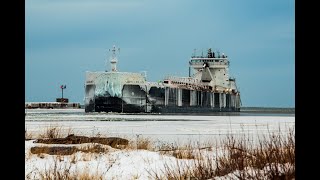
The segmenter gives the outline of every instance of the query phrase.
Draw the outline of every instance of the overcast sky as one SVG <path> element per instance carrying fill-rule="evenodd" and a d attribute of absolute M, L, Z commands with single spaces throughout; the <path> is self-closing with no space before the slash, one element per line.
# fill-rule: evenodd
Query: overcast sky
<path fill-rule="evenodd" d="M 64 96 L 70 101 L 83 103 L 85 71 L 102 71 L 111 67 L 105 65 L 110 54 L 108 50 L 115 44 L 121 48 L 118 65 L 118 71 L 136 72 L 147 71 L 147 81 L 160 81 L 167 75 L 188 76 L 188 61 L 195 48 L 200 53 L 208 48 L 225 53 L 229 57 L 230 65 L 229 69 L 231 77 L 235 77 L 241 93 L 242 106 L 277 107 L 295 107 L 295 1 L 289 0 L 160 0 L 26 0 L 25 52 L 26 58 L 25 93 L 26 101 L 52 101 L 61 96 L 60 85 L 65 84 Z"/>

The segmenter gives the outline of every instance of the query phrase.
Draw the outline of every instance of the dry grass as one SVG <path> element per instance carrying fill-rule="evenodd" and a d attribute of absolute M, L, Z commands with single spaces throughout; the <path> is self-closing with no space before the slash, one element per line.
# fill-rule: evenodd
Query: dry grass
<path fill-rule="evenodd" d="M 99 174 L 96 174 L 92 175 L 87 171 L 85 171 L 81 173 L 71 178 L 71 179 L 88 180 L 102 180 L 103 178 L 103 176 Z"/>
<path fill-rule="evenodd" d="M 70 127 L 68 128 L 67 129 L 67 134 L 66 132 L 67 136 L 68 136 L 72 134 L 74 134 L 74 130 Z"/>
<path fill-rule="evenodd" d="M 189 142 L 189 144 L 183 146 L 176 144 L 175 145 L 171 144 L 163 144 L 160 146 L 158 151 L 163 155 L 169 155 L 174 157 L 178 159 L 194 159 L 196 158 L 195 153 L 195 151 L 197 148 Z"/>
<path fill-rule="evenodd" d="M 38 135 L 38 138 L 42 139 L 46 138 L 50 139 L 57 138 L 62 138 L 63 136 L 62 131 L 62 127 L 60 126 L 51 125 L 45 129 L 43 133 Z M 71 131 L 70 129 L 69 131 Z"/>
<path fill-rule="evenodd" d="M 31 158 L 32 158 L 33 153 L 32 155 L 31 151 L 27 151 L 25 154 L 25 159 L 26 161 Z"/>
<path fill-rule="evenodd" d="M 78 151 L 76 147 L 57 147 L 41 146 L 37 146 L 35 147 L 31 147 L 31 149 L 30 150 L 32 154 L 41 154 L 58 155 L 70 155 Z"/>
<path fill-rule="evenodd" d="M 154 145 L 151 139 L 149 138 L 143 137 L 139 135 L 137 135 L 135 140 L 131 140 L 128 145 L 128 146 L 125 147 L 125 149 L 130 150 L 136 149 L 140 149 L 141 151 L 141 149 L 145 150 L 154 151 L 155 149 Z"/>
<path fill-rule="evenodd" d="M 26 129 L 25 132 L 25 140 L 29 140 L 37 138 L 38 139 L 46 139 L 61 138 L 66 135 L 67 136 L 71 134 L 74 134 L 74 130 L 70 127 L 66 128 L 61 127 L 63 126 L 53 125 L 49 125 L 49 126 L 45 128 L 40 130 L 40 132 L 37 136 L 37 137 Z"/>
<path fill-rule="evenodd" d="M 91 144 L 93 145 L 88 144 L 87 146 L 80 148 L 78 150 L 85 153 L 107 153 L 108 151 L 108 149 L 102 145 L 100 144 Z"/>
<path fill-rule="evenodd" d="M 152 150 L 153 150 L 153 146 L 152 142 L 149 138 L 139 137 L 137 140 L 136 145 L 137 143 L 137 149 Z"/>
<path fill-rule="evenodd" d="M 27 131 L 27 128 L 25 131 L 25 140 L 29 140 L 33 139 L 33 134 L 32 133 Z"/>
<path fill-rule="evenodd" d="M 222 145 L 222 151 L 220 151 L 218 146 L 215 147 L 215 154 L 221 154 L 217 156 L 211 156 L 210 153 L 202 153 L 205 152 L 209 152 L 210 148 L 205 150 L 198 148 L 196 152 L 192 147 L 184 151 L 189 151 L 189 154 L 197 154 L 197 158 L 194 158 L 191 163 L 185 163 L 183 166 L 177 161 L 173 167 L 165 163 L 164 168 L 161 174 L 152 171 L 148 173 L 155 179 L 209 179 L 223 176 L 227 176 L 227 178 L 246 179 L 295 179 L 295 137 L 294 130 L 290 129 L 288 135 L 283 135 L 279 132 L 275 133 L 269 133 L 268 136 L 264 136 L 258 140 L 258 144 L 253 144 L 251 140 L 248 137 L 236 138 L 230 134 L 227 138 L 221 141 Z"/>
<path fill-rule="evenodd" d="M 258 179 L 259 177 L 267 175 L 269 179 L 279 179 L 277 178 L 291 179 L 295 177 L 295 138 L 294 131 L 290 130 L 287 136 L 282 135 L 280 131 L 276 133 L 269 133 L 268 136 L 263 136 L 263 138 L 258 140 L 258 146 L 255 146 L 244 139 L 237 140 L 233 137 L 229 136 L 224 143 L 225 145 L 226 155 L 217 159 L 217 175 L 224 175 L 232 172 L 236 170 L 240 170 L 237 176 L 239 178 L 243 178 Z M 248 167 L 256 169 L 254 173 L 251 174 L 246 171 L 241 171 Z M 287 166 L 289 164 L 292 166 Z"/>
<path fill-rule="evenodd" d="M 107 153 L 108 151 L 108 149 L 102 145 L 100 144 L 89 144 L 85 146 L 78 148 L 74 146 L 53 146 L 55 147 L 49 146 L 40 146 L 32 147 L 29 151 L 33 154 L 40 154 L 59 155 L 71 155 L 77 152 L 92 153 Z"/>
<path fill-rule="evenodd" d="M 45 168 L 44 171 L 34 170 L 38 173 L 32 173 L 32 172 L 26 175 L 26 179 L 31 179 L 52 180 L 62 180 L 60 179 L 67 180 L 90 180 L 94 179 L 97 180 L 102 180 L 103 178 L 103 174 L 98 173 L 98 170 L 93 174 L 89 172 L 89 169 L 87 168 L 83 170 L 79 171 L 71 171 L 72 164 L 74 164 L 75 163 L 71 161 L 69 162 L 64 162 L 63 156 L 57 156 L 54 160 L 53 164 L 48 167 Z M 38 176 L 38 177 L 35 176 L 39 175 Z"/>

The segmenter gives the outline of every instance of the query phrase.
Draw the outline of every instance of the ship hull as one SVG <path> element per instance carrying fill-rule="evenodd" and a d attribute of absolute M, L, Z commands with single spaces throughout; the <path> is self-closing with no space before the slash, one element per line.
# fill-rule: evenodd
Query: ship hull
<path fill-rule="evenodd" d="M 112 97 L 107 92 L 105 96 L 98 96 L 93 98 L 90 102 L 85 105 L 85 112 L 107 112 L 130 113 L 161 113 L 165 114 L 176 113 L 200 113 L 223 112 L 239 112 L 240 108 L 237 102 L 237 96 L 229 94 L 217 93 L 174 88 L 162 87 L 152 87 L 143 89 L 141 85 L 124 85 L 122 89 L 120 97 Z"/>
<path fill-rule="evenodd" d="M 175 113 L 173 114 L 180 113 L 204 113 L 221 112 L 240 112 L 240 108 L 220 108 L 201 107 L 189 107 L 191 106 L 183 107 L 171 106 L 167 107 L 163 106 L 158 106 L 156 107 L 155 107 L 153 112 L 164 113 L 170 113 L 168 114 Z"/>
<path fill-rule="evenodd" d="M 123 100 L 121 98 L 109 97 L 100 98 L 102 97 L 98 98 L 96 98 L 96 102 L 94 106 L 95 109 L 93 110 L 96 112 L 116 112 L 135 113 L 146 112 L 145 106 L 141 106 L 140 104 L 128 104 Z"/>
<path fill-rule="evenodd" d="M 120 98 L 115 102 L 113 98 L 103 98 L 103 101 L 101 98 L 97 101 L 100 101 L 100 103 L 89 105 L 85 107 L 85 112 L 107 112 L 128 113 L 160 113 L 164 114 L 169 113 L 167 114 L 176 113 L 201 113 L 222 112 L 240 112 L 240 108 L 230 107 L 216 108 L 212 107 L 190 106 L 181 107 L 175 106 L 150 105 L 146 105 L 142 106 L 138 104 L 127 104 L 122 100 Z M 114 103 L 113 104 L 109 104 L 106 102 L 110 102 L 111 99 Z M 148 109 L 152 109 L 150 110 L 148 112 Z"/>

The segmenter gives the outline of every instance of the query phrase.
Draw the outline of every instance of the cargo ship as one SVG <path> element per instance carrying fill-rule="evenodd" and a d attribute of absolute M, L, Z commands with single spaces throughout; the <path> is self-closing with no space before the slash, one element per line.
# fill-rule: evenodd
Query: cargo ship
<path fill-rule="evenodd" d="M 197 56 L 195 50 L 189 61 L 189 77 L 169 76 L 165 77 L 162 81 L 156 82 L 148 82 L 145 73 L 129 72 L 120 72 L 117 68 L 118 56 L 120 49 L 115 46 L 108 51 L 112 52 L 109 61 L 111 66 L 110 70 L 100 71 L 96 72 L 86 71 L 85 76 L 85 95 L 84 100 L 85 108 L 85 112 L 107 112 L 130 113 L 199 113 L 222 112 L 239 112 L 241 105 L 240 93 L 237 87 L 235 78 L 229 77 L 229 61 L 227 56 L 223 53 L 218 52 L 214 52 L 208 47 L 206 55 Z"/>

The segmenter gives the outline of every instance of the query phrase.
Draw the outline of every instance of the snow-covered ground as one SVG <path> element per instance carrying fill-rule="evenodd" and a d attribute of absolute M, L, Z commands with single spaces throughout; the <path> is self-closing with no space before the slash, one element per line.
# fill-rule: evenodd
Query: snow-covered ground
<path fill-rule="evenodd" d="M 67 156 L 62 156 L 58 157 L 54 155 L 43 155 L 40 159 L 39 155 L 30 154 L 30 148 L 36 145 L 32 141 L 30 141 L 26 141 L 25 148 L 26 157 L 25 168 L 26 178 L 35 179 L 39 179 L 39 173 L 45 174 L 46 169 L 52 168 L 56 165 L 57 169 L 70 169 L 70 173 L 82 173 L 87 171 L 89 174 L 96 175 L 96 178 L 101 176 L 105 179 L 151 179 L 149 172 L 158 172 L 161 168 L 162 170 L 165 162 L 174 165 L 177 159 L 172 156 L 165 156 L 161 155 L 157 152 L 153 152 L 144 150 L 119 150 L 110 148 L 109 152 L 105 154 L 100 152 L 99 154 L 78 152 L 73 155 Z M 181 163 L 191 160 L 181 160 Z"/>
<path fill-rule="evenodd" d="M 39 134 L 43 134 L 47 127 L 57 127 L 61 128 L 61 132 L 66 134 L 71 132 L 76 135 L 94 136 L 98 135 L 103 136 L 113 136 L 126 138 L 132 141 L 142 137 L 147 138 L 156 143 L 163 142 L 181 144 L 195 142 L 204 143 L 221 138 L 231 134 L 235 136 L 247 135 L 253 138 L 273 132 L 280 132 L 285 135 L 290 129 L 294 128 L 295 122 L 295 116 L 257 116 L 253 115 L 247 116 L 209 116 L 177 115 L 173 116 L 165 115 L 135 115 L 96 113 L 85 114 L 80 108 L 76 110 L 26 110 L 25 125 L 26 131 L 35 137 Z M 108 153 L 88 153 L 78 152 L 73 155 L 67 156 L 41 155 L 31 154 L 30 148 L 38 145 L 31 140 L 26 142 L 25 146 L 26 160 L 25 165 L 26 179 L 38 179 L 39 172 L 43 172 L 57 165 L 62 169 L 67 167 L 72 171 L 97 173 L 106 179 L 153 179 L 149 172 L 156 172 L 161 173 L 165 164 L 170 164 L 176 167 L 176 163 L 188 164 L 189 160 L 177 160 L 174 156 L 162 155 L 158 152 L 154 152 L 145 150 L 120 150 L 109 147 Z M 72 145 L 74 146 L 85 146 L 83 145 Z"/>

